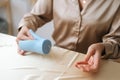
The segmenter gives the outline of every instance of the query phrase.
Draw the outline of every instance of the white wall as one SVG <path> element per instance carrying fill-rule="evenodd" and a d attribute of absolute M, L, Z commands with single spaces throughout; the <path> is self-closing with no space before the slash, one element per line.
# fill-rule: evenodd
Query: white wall
<path fill-rule="evenodd" d="M 17 34 L 17 30 L 18 24 L 20 20 L 23 16 L 23 15 L 31 10 L 32 6 L 30 3 L 30 0 L 11 0 L 12 15 L 13 21 L 13 29 L 14 33 L 13 31 L 15 37 Z M 51 40 L 53 44 L 54 42 L 51 37 L 51 35 L 53 31 L 53 23 L 51 22 L 47 24 L 41 28 L 37 30 L 37 34 L 43 37 Z M 4 12 L 4 10 L 0 9 L 0 16 L 1 16 L 5 18 L 6 18 Z"/>
<path fill-rule="evenodd" d="M 17 35 L 17 30 L 18 24 L 23 15 L 28 11 L 27 9 L 26 0 L 11 0 L 12 16 L 13 20 L 13 29 L 14 33 L 13 31 L 14 35 Z"/>

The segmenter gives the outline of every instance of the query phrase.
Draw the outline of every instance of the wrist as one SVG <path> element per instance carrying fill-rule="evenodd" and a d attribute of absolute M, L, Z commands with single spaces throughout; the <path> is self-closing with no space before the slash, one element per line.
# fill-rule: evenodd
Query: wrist
<path fill-rule="evenodd" d="M 102 43 L 100 43 L 102 47 L 101 56 L 104 56 L 105 54 L 105 45 Z"/>

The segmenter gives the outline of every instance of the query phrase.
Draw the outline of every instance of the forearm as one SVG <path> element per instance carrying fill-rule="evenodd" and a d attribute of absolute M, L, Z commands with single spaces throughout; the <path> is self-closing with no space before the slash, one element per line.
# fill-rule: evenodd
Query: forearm
<path fill-rule="evenodd" d="M 25 15 L 21 20 L 18 26 L 20 26 L 18 28 L 24 27 L 24 26 L 29 28 L 30 29 L 35 30 L 33 31 L 37 30 L 37 28 L 45 24 L 45 21 L 40 18 L 36 15 L 34 15 L 30 13 L 29 13 Z"/>

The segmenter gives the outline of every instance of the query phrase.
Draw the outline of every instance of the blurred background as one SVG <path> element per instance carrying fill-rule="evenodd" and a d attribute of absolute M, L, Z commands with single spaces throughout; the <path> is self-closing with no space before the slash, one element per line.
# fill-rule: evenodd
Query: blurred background
<path fill-rule="evenodd" d="M 24 14 L 30 12 L 32 8 L 37 0 L 0 0 L 0 33 L 8 34 L 11 35 L 16 36 L 17 34 L 17 32 L 18 24 L 20 20 L 23 16 Z M 35 32 L 40 36 L 46 38 L 52 41 L 53 45 L 54 43 L 54 42 L 52 38 L 51 39 L 51 35 L 53 31 L 53 23 L 52 21 L 48 23 L 41 28 L 40 28 Z"/>

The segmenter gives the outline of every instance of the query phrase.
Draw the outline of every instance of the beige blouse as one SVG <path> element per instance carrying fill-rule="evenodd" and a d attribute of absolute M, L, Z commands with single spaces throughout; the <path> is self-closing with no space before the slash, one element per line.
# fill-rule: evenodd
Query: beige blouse
<path fill-rule="evenodd" d="M 42 26 L 46 23 L 52 20 L 53 20 L 54 24 L 54 31 L 52 36 L 55 41 L 57 46 L 62 47 L 67 49 L 84 53 L 86 53 L 88 48 L 91 44 L 96 43 L 102 42 L 105 46 L 105 57 L 108 58 L 116 58 L 120 57 L 120 1 L 118 0 L 88 0 L 88 1 L 82 10 L 81 9 L 79 6 L 79 1 L 77 0 L 38 0 L 37 2 L 30 13 L 26 14 L 22 19 L 19 24 L 19 27 L 26 26 L 34 30 Z"/>

